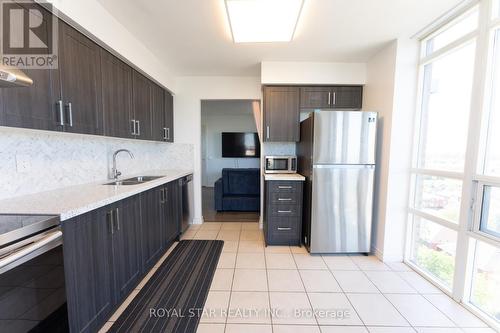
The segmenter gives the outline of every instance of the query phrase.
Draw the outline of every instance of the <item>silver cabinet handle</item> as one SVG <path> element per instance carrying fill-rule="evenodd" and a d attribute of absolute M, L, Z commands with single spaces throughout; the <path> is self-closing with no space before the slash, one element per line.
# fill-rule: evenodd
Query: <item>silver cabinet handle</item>
<path fill-rule="evenodd" d="M 134 119 L 131 120 L 132 128 L 132 133 L 130 134 L 135 135 L 136 135 L 136 123 Z"/>
<path fill-rule="evenodd" d="M 58 109 L 59 117 L 58 125 L 63 126 L 64 126 L 64 115 L 63 106 L 63 102 L 62 100 L 58 100 L 56 103 Z"/>
<path fill-rule="evenodd" d="M 292 213 L 292 211 L 290 210 L 278 210 L 278 213 Z"/>
<path fill-rule="evenodd" d="M 170 140 L 170 128 L 166 128 L 167 133 L 166 138 L 167 136 L 167 140 Z"/>
<path fill-rule="evenodd" d="M 278 186 L 279 189 L 292 189 L 292 186 Z"/>
<path fill-rule="evenodd" d="M 292 229 L 289 227 L 285 227 L 287 228 L 283 227 L 278 227 L 277 229 L 280 231 L 289 231 Z"/>
<path fill-rule="evenodd" d="M 160 202 L 162 205 L 165 201 L 165 189 L 160 189 Z"/>
<path fill-rule="evenodd" d="M 269 139 L 270 137 L 270 128 L 268 125 L 266 128 L 266 138 Z"/>
<path fill-rule="evenodd" d="M 331 92 L 328 92 L 328 105 L 331 105 Z"/>
<path fill-rule="evenodd" d="M 278 198 L 278 201 L 292 201 L 292 198 Z"/>
<path fill-rule="evenodd" d="M 331 104 L 336 105 L 336 92 L 333 92 L 333 103 Z"/>
<path fill-rule="evenodd" d="M 115 222 L 117 227 L 117 231 L 121 230 L 120 229 L 120 219 L 119 208 L 116 208 L 115 211 Z"/>
<path fill-rule="evenodd" d="M 72 108 L 72 104 L 70 101 L 68 104 L 67 102 L 68 116 L 69 114 L 68 118 L 69 120 L 68 125 L 71 127 L 73 127 L 73 121 Z"/>
<path fill-rule="evenodd" d="M 136 121 L 137 126 L 137 130 L 136 135 L 140 136 L 140 121 Z"/>
<path fill-rule="evenodd" d="M 163 129 L 163 139 L 166 140 L 167 140 L 167 129 L 165 126 Z"/>
<path fill-rule="evenodd" d="M 111 234 L 114 234 L 114 217 L 113 212 L 112 210 L 107 213 L 107 218 L 110 231 Z"/>

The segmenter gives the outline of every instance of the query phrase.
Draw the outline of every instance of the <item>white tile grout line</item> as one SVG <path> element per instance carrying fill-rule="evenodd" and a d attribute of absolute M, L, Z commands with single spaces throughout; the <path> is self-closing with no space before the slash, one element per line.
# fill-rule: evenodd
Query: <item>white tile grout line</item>
<path fill-rule="evenodd" d="M 263 245 L 264 247 L 264 259 L 266 275 L 267 289 L 268 300 L 270 320 L 271 322 L 271 332 L 274 333 L 274 329 L 272 312 L 273 310 L 271 306 L 270 297 L 270 293 L 269 278 L 267 264 L 267 258 L 265 250 L 265 240 Z M 264 232 L 262 231 L 261 231 L 262 233 Z"/>
<path fill-rule="evenodd" d="M 293 253 L 291 253 L 292 258 L 295 265 L 295 266 L 303 287 L 304 289 L 304 293 L 305 293 L 307 298 L 317 325 L 319 331 L 320 330 L 321 332 L 321 327 L 320 327 L 318 319 L 314 313 L 314 309 L 311 301 L 310 300 L 309 295 L 307 292 L 305 284 L 300 273 L 300 271 L 296 262 L 295 257 Z"/>
<path fill-rule="evenodd" d="M 360 269 L 368 279 L 393 306 L 399 312 L 395 305 L 384 295 L 388 294 L 409 295 L 418 295 L 422 297 L 435 308 L 443 315 L 452 322 L 455 326 L 454 328 L 459 328 L 457 329 L 463 330 L 463 328 L 470 328 L 468 327 L 460 327 L 452 318 L 447 315 L 429 300 L 424 296 L 429 295 L 444 295 L 449 298 L 451 298 L 440 290 L 440 294 L 430 294 L 422 293 L 414 287 L 399 274 L 401 271 L 394 270 L 389 266 L 389 271 L 397 275 L 401 279 L 405 282 L 413 289 L 417 292 L 415 293 L 383 293 L 375 284 L 366 273 L 366 270 Z M 476 318 L 485 324 L 485 328 L 492 328 L 483 321 L 478 317 L 461 305 L 457 303 L 458 307 L 459 306 L 471 314 Z M 413 326 L 410 322 L 411 327 L 415 329 L 422 326 Z M 418 274 L 419 277 L 423 279 L 418 273 L 413 270 L 410 271 Z M 409 320 L 401 314 L 405 320 Z M 356 265 L 358 264 L 353 261 Z M 450 328 L 448 327 L 442 327 L 445 328 Z M 408 266 L 410 269 L 412 268 Z"/>
<path fill-rule="evenodd" d="M 336 278 L 329 266 L 327 264 L 322 255 L 320 255 L 320 257 L 327 268 L 328 271 L 333 277 L 339 286 L 339 287 L 342 291 L 342 293 L 347 300 L 358 317 L 363 324 L 364 327 L 367 332 L 369 331 L 367 326 L 362 318 L 354 306 L 344 290 L 339 282 Z M 351 259 L 350 259 L 354 264 L 355 265 L 359 268 L 359 266 Z M 321 326 L 320 329 L 321 331 Z"/>
<path fill-rule="evenodd" d="M 411 327 L 416 333 L 416 330 L 410 322 L 399 310 L 386 296 L 380 289 L 370 278 L 366 273 L 355 261 L 351 259 L 355 265 L 359 268 L 362 273 L 373 285 L 379 292 L 393 307 L 400 315 L 409 325 L 409 327 Z M 333 276 L 333 271 L 332 274 Z M 347 295 L 346 296 L 348 299 Z"/>

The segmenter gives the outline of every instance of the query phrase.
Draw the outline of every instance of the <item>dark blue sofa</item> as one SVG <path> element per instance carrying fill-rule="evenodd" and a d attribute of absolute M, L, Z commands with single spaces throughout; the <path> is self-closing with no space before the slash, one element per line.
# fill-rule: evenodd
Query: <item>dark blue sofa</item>
<path fill-rule="evenodd" d="M 220 211 L 260 211 L 260 170 L 256 168 L 246 169 L 238 169 L 226 168 L 222 170 L 222 177 L 216 181 L 214 191 L 215 210 Z"/>

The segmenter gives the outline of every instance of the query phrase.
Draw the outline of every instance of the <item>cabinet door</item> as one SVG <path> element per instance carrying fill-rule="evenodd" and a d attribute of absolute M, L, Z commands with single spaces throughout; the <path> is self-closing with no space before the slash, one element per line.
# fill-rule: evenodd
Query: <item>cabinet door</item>
<path fill-rule="evenodd" d="M 59 60 L 62 95 L 66 117 L 65 118 L 65 130 L 70 132 L 88 134 L 103 134 L 102 123 L 101 100 L 101 77 L 100 54 L 100 47 L 80 33 L 61 21 L 59 21 L 60 41 L 60 55 Z"/>
<path fill-rule="evenodd" d="M 162 234 L 161 236 L 163 220 L 163 203 L 162 205 L 163 197 L 161 188 L 156 188 L 141 194 L 141 214 L 142 248 L 142 255 L 143 271 L 146 271 L 154 265 L 161 255 L 162 247 Z"/>
<path fill-rule="evenodd" d="M 70 328 L 71 332 L 95 332 L 99 330 L 108 318 L 113 306 L 112 290 L 111 251 L 111 232 L 108 213 L 110 207 L 99 209 L 75 218 L 62 222 L 64 259 L 67 301 Z"/>
<path fill-rule="evenodd" d="M 165 97 L 165 121 L 167 142 L 174 142 L 174 116 L 173 95 L 167 91 L 166 90 L 164 91 Z"/>
<path fill-rule="evenodd" d="M 58 126 L 59 116 L 55 103 L 60 98 L 59 79 L 59 74 L 58 70 L 39 69 L 28 69 L 23 70 L 33 81 L 33 85 L 28 87 L 0 88 L 0 125 L 5 126 L 18 127 L 45 130 L 62 130 L 63 126 Z M 39 30 L 40 33 L 48 34 L 48 23 L 44 20 Z M 39 11 L 46 11 L 40 5 Z M 32 11 L 27 15 L 35 15 Z"/>
<path fill-rule="evenodd" d="M 140 257 L 141 249 L 141 210 L 139 197 L 133 197 L 121 201 L 112 212 L 114 213 L 113 220 L 114 224 L 112 245 L 113 251 L 113 268 L 115 280 L 115 303 L 118 304 L 125 298 L 134 287 L 139 278 L 141 267 L 142 258 Z"/>
<path fill-rule="evenodd" d="M 333 107 L 336 109 L 341 109 L 358 110 L 362 108 L 362 100 L 363 86 L 344 86 L 342 87 L 334 87 L 334 94 Z"/>
<path fill-rule="evenodd" d="M 331 87 L 304 87 L 300 89 L 300 108 L 309 108 L 313 109 L 320 108 L 330 108 L 332 105 L 332 98 L 333 96 Z"/>
<path fill-rule="evenodd" d="M 165 244 L 167 246 L 178 237 L 179 233 L 180 222 L 179 217 L 180 200 L 179 181 L 175 181 L 168 183 L 166 188 L 167 194 L 167 201 L 165 206 L 167 211 L 166 215 L 167 217 L 165 225 L 165 230 L 164 234 L 166 235 Z"/>
<path fill-rule="evenodd" d="M 265 141 L 272 142 L 294 142 L 299 141 L 299 125 L 300 121 L 299 88 L 295 87 L 265 87 L 264 92 L 264 127 Z"/>
<path fill-rule="evenodd" d="M 166 141 L 165 118 L 165 98 L 163 89 L 155 84 L 152 84 L 152 119 L 152 136 L 155 141 Z"/>
<path fill-rule="evenodd" d="M 132 68 L 101 48 L 101 59 L 102 99 L 102 109 L 104 121 L 104 135 L 109 136 L 127 138 L 133 138 L 131 121 L 133 117 L 132 112 Z"/>
<path fill-rule="evenodd" d="M 133 71 L 133 104 L 134 118 L 137 122 L 136 131 L 136 137 L 140 139 L 149 140 L 153 140 L 152 129 L 152 82 L 136 71 Z"/>

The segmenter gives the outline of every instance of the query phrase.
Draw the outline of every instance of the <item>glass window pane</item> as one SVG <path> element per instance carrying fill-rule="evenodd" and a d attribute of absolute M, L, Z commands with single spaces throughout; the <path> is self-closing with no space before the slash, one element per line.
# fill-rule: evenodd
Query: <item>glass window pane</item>
<path fill-rule="evenodd" d="M 458 224 L 459 220 L 462 186 L 462 181 L 453 179 L 423 175 L 417 175 L 415 183 L 415 208 L 422 211 L 447 220 Z"/>
<path fill-rule="evenodd" d="M 457 235 L 455 231 L 442 226 L 438 224 L 414 215 L 413 243 L 411 260 L 422 269 L 451 289 L 453 281 L 456 249 Z"/>
<path fill-rule="evenodd" d="M 419 153 L 419 167 L 440 170 L 463 172 L 467 137 L 475 52 L 475 43 L 470 43 L 424 66 L 424 80 Z"/>
<path fill-rule="evenodd" d="M 500 188 L 498 187 L 485 186 L 484 188 L 482 209 L 481 220 L 481 230 L 492 235 L 500 238 Z"/>
<path fill-rule="evenodd" d="M 488 175 L 500 177 L 500 150 L 498 144 L 500 141 L 500 29 L 495 32 L 494 45 L 494 53 L 492 77 L 492 82 L 488 123 L 486 124 L 487 136 L 487 140 L 484 170 L 484 173 Z"/>
<path fill-rule="evenodd" d="M 492 14 L 493 18 L 497 18 L 500 17 L 500 0 L 494 0 L 493 3 L 493 9 Z"/>
<path fill-rule="evenodd" d="M 477 7 L 476 7 L 468 12 L 458 19 L 454 21 L 451 25 L 444 27 L 441 32 L 426 41 L 425 48 L 425 55 L 427 56 L 471 32 L 478 28 L 478 16 L 479 12 Z"/>
<path fill-rule="evenodd" d="M 494 247 L 486 243 L 477 240 L 476 246 L 474 266 L 472 285 L 470 298 L 470 302 L 495 319 L 500 323 L 500 248 Z"/>

